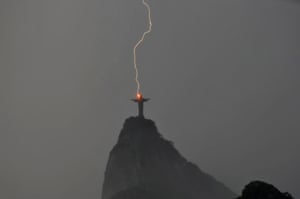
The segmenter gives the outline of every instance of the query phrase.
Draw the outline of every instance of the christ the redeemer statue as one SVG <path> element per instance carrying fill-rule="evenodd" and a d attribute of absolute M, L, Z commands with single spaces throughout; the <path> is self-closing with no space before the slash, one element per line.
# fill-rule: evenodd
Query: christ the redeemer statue
<path fill-rule="evenodd" d="M 137 94 L 136 99 L 133 99 L 131 100 L 137 103 L 138 103 L 138 117 L 140 118 L 144 118 L 143 108 L 144 104 L 144 102 L 146 102 L 150 100 L 149 98 L 143 98 L 142 94 Z"/>

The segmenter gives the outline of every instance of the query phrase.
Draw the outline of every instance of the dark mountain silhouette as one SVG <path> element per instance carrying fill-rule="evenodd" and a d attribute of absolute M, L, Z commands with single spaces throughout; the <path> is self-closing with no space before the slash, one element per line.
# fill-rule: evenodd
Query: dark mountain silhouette
<path fill-rule="evenodd" d="M 176 150 L 171 142 L 164 139 L 158 131 L 153 121 L 139 117 L 132 117 L 126 120 L 117 143 L 112 150 L 110 154 L 105 174 L 105 178 L 103 188 L 102 199 L 201 199 L 231 199 L 237 197 L 234 193 L 221 183 L 217 181 L 211 176 L 203 172 L 195 165 L 189 162 Z"/>
<path fill-rule="evenodd" d="M 244 190 L 242 191 L 242 195 L 236 199 L 293 199 L 293 197 L 288 193 L 283 193 L 281 192 L 276 188 L 272 185 L 261 181 L 254 181 L 245 186 Z"/>

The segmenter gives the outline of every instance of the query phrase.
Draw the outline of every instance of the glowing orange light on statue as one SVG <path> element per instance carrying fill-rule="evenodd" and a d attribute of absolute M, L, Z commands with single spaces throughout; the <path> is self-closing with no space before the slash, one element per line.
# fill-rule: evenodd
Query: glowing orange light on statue
<path fill-rule="evenodd" d="M 137 93 L 137 97 L 136 95 L 137 99 L 137 100 L 141 100 L 143 98 L 141 93 Z"/>

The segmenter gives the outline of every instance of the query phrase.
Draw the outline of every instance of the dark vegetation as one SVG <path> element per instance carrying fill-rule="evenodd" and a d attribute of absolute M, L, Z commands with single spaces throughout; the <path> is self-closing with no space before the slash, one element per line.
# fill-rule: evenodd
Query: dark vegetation
<path fill-rule="evenodd" d="M 261 181 L 254 181 L 245 186 L 244 190 L 242 191 L 242 195 L 237 198 L 238 199 L 293 199 L 293 197 L 288 193 L 283 193 L 281 192 L 276 188 L 272 185 Z"/>

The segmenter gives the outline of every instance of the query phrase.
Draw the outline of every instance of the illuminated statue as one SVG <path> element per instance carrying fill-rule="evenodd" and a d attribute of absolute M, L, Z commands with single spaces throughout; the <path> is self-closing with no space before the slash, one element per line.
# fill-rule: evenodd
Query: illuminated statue
<path fill-rule="evenodd" d="M 138 103 L 138 117 L 140 118 L 144 118 L 143 108 L 144 104 L 144 102 L 146 102 L 150 100 L 149 98 L 143 98 L 142 94 L 138 93 L 136 97 L 136 99 L 133 99 L 131 100 L 137 103 Z"/>

